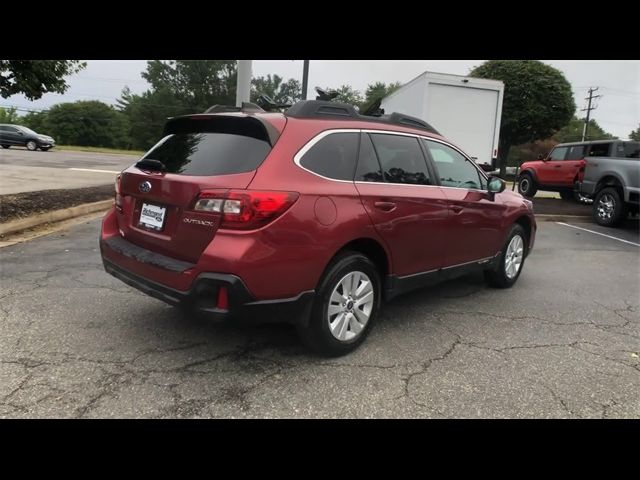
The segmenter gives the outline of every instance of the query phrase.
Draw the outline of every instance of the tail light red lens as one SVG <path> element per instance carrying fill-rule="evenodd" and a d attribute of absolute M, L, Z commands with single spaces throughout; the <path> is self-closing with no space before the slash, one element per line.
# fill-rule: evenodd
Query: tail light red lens
<path fill-rule="evenodd" d="M 202 192 L 194 206 L 195 211 L 205 211 L 222 214 L 221 228 L 247 230 L 259 228 L 276 219 L 292 206 L 300 195 L 295 192 L 267 191 L 237 190 L 224 191 L 218 190 L 208 190 Z"/>
<path fill-rule="evenodd" d="M 578 180 L 583 182 L 584 178 L 586 164 L 586 161 L 582 160 L 584 161 L 581 161 L 579 165 L 580 165 L 578 172 Z"/>

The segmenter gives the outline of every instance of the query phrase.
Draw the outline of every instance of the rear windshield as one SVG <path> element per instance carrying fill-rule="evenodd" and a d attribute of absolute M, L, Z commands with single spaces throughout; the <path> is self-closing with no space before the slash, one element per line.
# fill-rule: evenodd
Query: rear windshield
<path fill-rule="evenodd" d="M 268 141 L 243 135 L 228 133 L 174 133 L 166 136 L 147 153 L 143 158 L 157 160 L 163 163 L 169 173 L 197 176 L 203 176 L 233 174 L 247 172 L 254 170 L 262 163 L 272 148 Z"/>

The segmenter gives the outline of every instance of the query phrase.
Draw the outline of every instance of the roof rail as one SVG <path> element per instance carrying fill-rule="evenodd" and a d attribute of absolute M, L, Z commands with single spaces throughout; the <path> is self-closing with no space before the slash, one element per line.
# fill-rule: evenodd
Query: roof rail
<path fill-rule="evenodd" d="M 371 116 L 359 114 L 353 105 L 337 102 L 318 100 L 308 100 L 304 101 L 300 101 L 284 112 L 286 116 L 297 118 L 322 118 L 331 117 L 335 119 L 352 119 L 370 122 L 394 124 L 424 130 L 428 132 L 440 135 L 440 133 L 428 123 L 421 119 L 400 113 L 395 112 L 388 115 L 381 115 Z"/>
<path fill-rule="evenodd" d="M 241 107 L 225 105 L 220 105 L 216 104 L 208 108 L 204 113 L 213 113 L 236 112 L 243 112 L 247 113 L 258 112 L 266 112 L 261 107 L 255 104 L 248 102 L 243 102 Z"/>

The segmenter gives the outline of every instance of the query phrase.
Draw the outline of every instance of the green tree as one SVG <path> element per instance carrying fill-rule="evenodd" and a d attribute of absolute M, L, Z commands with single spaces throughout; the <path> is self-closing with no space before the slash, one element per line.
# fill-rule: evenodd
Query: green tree
<path fill-rule="evenodd" d="M 338 92 L 338 96 L 334 98 L 334 102 L 341 102 L 349 104 L 360 107 L 363 101 L 363 97 L 359 91 L 355 90 L 349 85 L 342 85 L 340 88 L 334 89 L 327 87 L 325 91 L 332 91 Z"/>
<path fill-rule="evenodd" d="M 159 60 L 147 61 L 147 68 L 140 75 L 150 83 L 151 88 L 142 94 L 132 94 L 128 88 L 124 89 L 117 105 L 118 110 L 128 119 L 130 128 L 129 135 L 131 148 L 146 149 L 152 146 L 159 140 L 168 117 L 203 112 L 214 104 L 235 105 L 237 67 L 235 60 L 206 60 L 200 61 L 184 60 L 157 61 Z"/>
<path fill-rule="evenodd" d="M 283 83 L 278 94 L 279 101 L 282 101 L 282 103 L 287 103 L 292 104 L 302 100 L 303 96 L 302 90 L 302 86 L 301 82 L 295 79 L 291 78 L 288 81 Z"/>
<path fill-rule="evenodd" d="M 37 100 L 46 92 L 65 93 L 69 86 L 66 82 L 65 77 L 76 73 L 86 67 L 86 63 L 75 60 L 0 60 L 0 95 L 4 98 L 17 94 L 23 94 L 28 100 Z"/>
<path fill-rule="evenodd" d="M 286 82 L 283 82 L 283 78 L 276 74 L 272 75 L 268 74 L 266 77 L 262 76 L 251 79 L 251 101 L 255 102 L 259 96 L 263 94 L 272 98 L 276 103 L 283 104 L 293 104 L 302 98 L 302 88 L 300 82 L 294 79 L 290 79 Z"/>
<path fill-rule="evenodd" d="M 629 133 L 629 137 L 631 140 L 640 141 L 640 123 L 638 127 L 636 130 L 632 130 L 630 134 Z"/>
<path fill-rule="evenodd" d="M 377 82 L 373 84 L 369 84 L 365 92 L 365 97 L 361 105 L 361 110 L 365 110 L 378 99 L 383 98 L 389 95 L 395 91 L 403 85 L 399 82 L 389 83 L 388 85 L 383 82 Z"/>
<path fill-rule="evenodd" d="M 573 142 L 582 140 L 582 136 L 585 120 L 584 118 L 580 119 L 573 117 L 570 122 L 555 133 L 552 137 L 557 143 Z M 590 140 L 613 139 L 618 138 L 613 135 L 604 131 L 597 123 L 594 119 L 590 119 L 585 140 Z"/>
<path fill-rule="evenodd" d="M 235 60 L 177 60 L 163 61 L 155 60 L 147 62 L 147 70 L 141 74 L 151 85 L 151 91 L 162 91 L 174 96 L 184 106 L 190 108 L 192 113 L 202 112 L 214 104 L 235 105 L 237 68 Z"/>
<path fill-rule="evenodd" d="M 570 122 L 547 139 L 535 141 L 513 146 L 510 151 L 507 164 L 509 166 L 517 166 L 526 161 L 535 159 L 540 155 L 546 156 L 557 143 L 581 141 L 585 118 L 581 119 L 574 117 Z M 595 120 L 591 119 L 589 123 L 588 136 L 589 140 L 613 139 L 618 138 L 605 131 L 599 126 Z"/>
<path fill-rule="evenodd" d="M 514 145 L 510 150 L 507 165 L 512 167 L 519 166 L 526 161 L 536 160 L 539 155 L 546 156 L 558 142 L 552 138 L 547 138 L 549 139 L 539 140 L 534 142 L 530 142 L 519 145 Z"/>
<path fill-rule="evenodd" d="M 57 143 L 86 146 L 126 148 L 129 144 L 128 137 L 129 125 L 126 117 L 111 106 L 99 101 L 79 101 L 72 103 L 63 103 L 55 105 L 48 111 L 44 125 L 48 134 L 57 139 Z"/>
<path fill-rule="evenodd" d="M 547 138 L 570 121 L 575 111 L 575 107 L 570 84 L 560 71 L 539 61 L 531 60 L 491 60 L 471 70 L 470 75 L 474 77 L 501 80 L 505 85 L 499 147 L 500 175 L 504 175 L 511 146 Z"/>
<path fill-rule="evenodd" d="M 129 129 L 130 148 L 143 150 L 147 150 L 157 142 L 161 137 L 165 123 L 169 117 L 193 113 L 195 111 L 190 107 L 185 105 L 172 93 L 168 89 L 162 88 L 158 90 L 149 90 L 140 95 L 131 94 L 129 87 L 125 87 L 120 98 L 117 102 L 117 109 L 128 119 Z"/>
<path fill-rule="evenodd" d="M 47 111 L 43 111 L 39 112 L 30 112 L 21 118 L 22 125 L 26 126 L 39 133 L 47 134 L 46 129 L 46 125 Z"/>
<path fill-rule="evenodd" d="M 11 108 L 7 109 L 0 107 L 0 123 L 9 124 L 20 124 L 19 118 L 21 119 L 17 112 L 16 108 Z"/>

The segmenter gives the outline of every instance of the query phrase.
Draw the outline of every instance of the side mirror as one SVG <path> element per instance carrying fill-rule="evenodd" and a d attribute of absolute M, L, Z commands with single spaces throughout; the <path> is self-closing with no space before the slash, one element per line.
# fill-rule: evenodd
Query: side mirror
<path fill-rule="evenodd" d="M 537 157 L 537 160 L 544 160 L 544 156 L 541 154 L 540 153 Z"/>
<path fill-rule="evenodd" d="M 496 193 L 502 193 L 506 188 L 506 182 L 502 179 L 498 177 L 493 176 L 489 178 L 487 186 L 490 200 L 493 201 Z"/>

